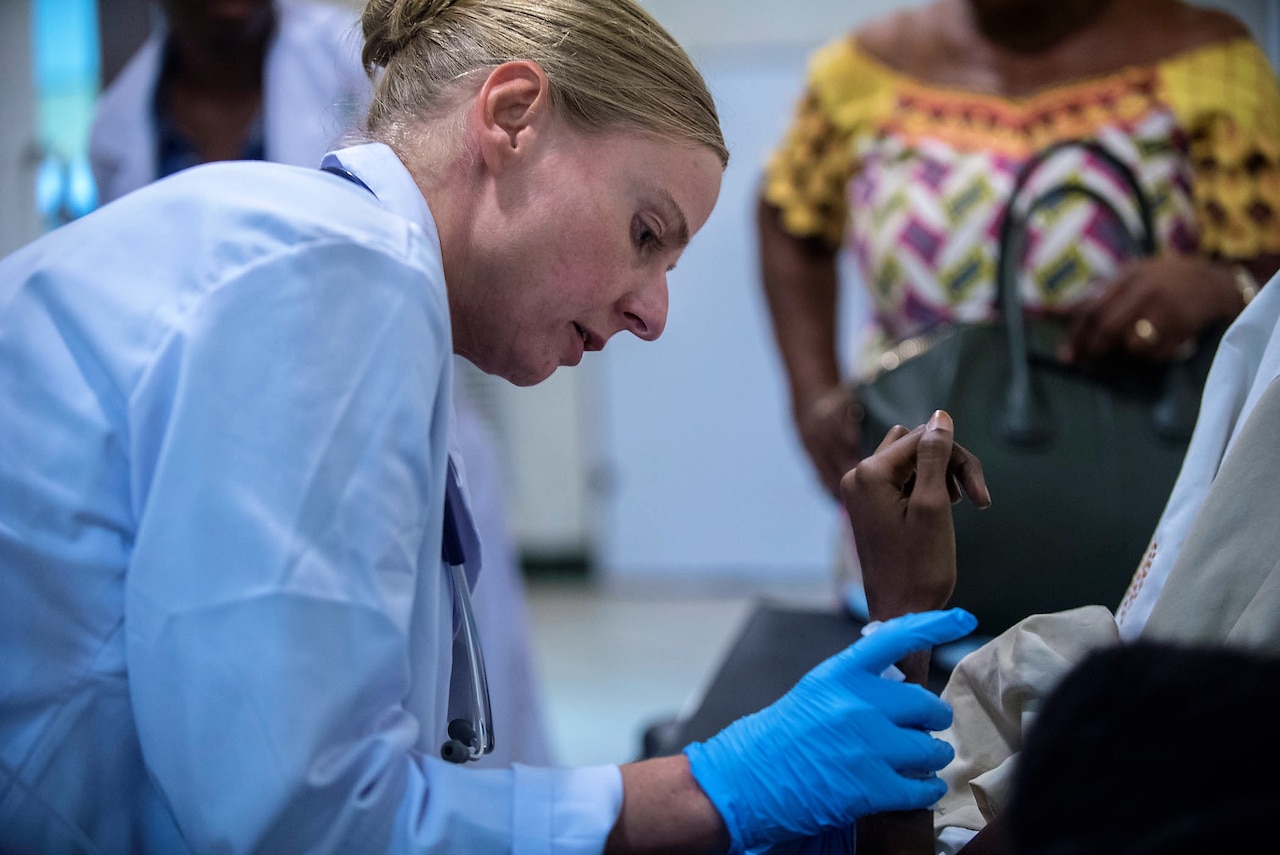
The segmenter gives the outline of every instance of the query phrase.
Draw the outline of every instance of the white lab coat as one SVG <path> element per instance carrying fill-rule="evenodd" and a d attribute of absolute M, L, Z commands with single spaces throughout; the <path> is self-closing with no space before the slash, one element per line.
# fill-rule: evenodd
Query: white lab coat
<path fill-rule="evenodd" d="M 301 166 L 317 166 L 325 152 L 335 147 L 342 136 L 360 124 L 368 107 L 370 84 L 360 64 L 361 39 L 358 22 L 349 9 L 320 3 L 279 0 L 277 26 L 267 53 L 264 82 L 263 127 L 266 160 Z M 153 101 L 163 58 L 165 35 L 163 30 L 150 36 L 100 98 L 90 137 L 89 159 L 102 203 L 109 202 L 158 178 Z"/>
<path fill-rule="evenodd" d="M 551 765 L 552 757 L 543 717 L 543 705 L 529 643 L 530 633 L 523 580 L 507 526 L 503 495 L 506 488 L 492 438 L 461 397 L 457 439 L 470 468 L 469 481 L 472 494 L 479 499 L 476 523 L 492 559 L 487 562 L 491 570 L 475 599 L 477 622 L 485 647 L 497 739 L 494 751 L 479 762 L 484 767 L 506 766 L 516 762 Z M 266 160 L 315 168 L 338 139 L 356 130 L 367 112 L 371 86 L 361 65 L 359 21 L 350 9 L 321 3 L 277 0 L 277 24 L 266 60 L 263 115 Z M 149 38 L 100 98 L 91 133 L 89 157 L 103 204 L 157 179 L 157 134 L 152 107 L 164 49 L 163 31 Z"/>
<path fill-rule="evenodd" d="M 452 417 L 451 333 L 439 245 L 431 215 L 412 178 L 389 147 L 369 143 L 337 154 L 377 195 L 321 171 L 259 163 L 214 164 L 186 170 L 56 230 L 0 263 L 0 480 L 0 849 L 48 852 L 599 852 L 621 806 L 618 768 L 478 770 L 440 762 L 454 625 L 451 592 L 440 558 L 445 475 Z"/>

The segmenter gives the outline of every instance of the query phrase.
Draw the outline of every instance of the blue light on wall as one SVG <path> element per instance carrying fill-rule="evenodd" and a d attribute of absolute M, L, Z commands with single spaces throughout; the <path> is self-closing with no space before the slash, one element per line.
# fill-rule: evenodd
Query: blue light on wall
<path fill-rule="evenodd" d="M 88 161 L 88 141 L 99 84 L 100 63 L 97 14 L 95 0 L 33 0 L 34 79 L 37 93 L 37 133 L 44 157 L 37 175 L 36 205 L 49 229 L 85 214 L 96 206 L 97 194 Z"/>

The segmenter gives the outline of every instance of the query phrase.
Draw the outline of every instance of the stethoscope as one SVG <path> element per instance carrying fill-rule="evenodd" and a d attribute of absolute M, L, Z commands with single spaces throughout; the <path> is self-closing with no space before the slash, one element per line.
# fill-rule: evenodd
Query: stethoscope
<path fill-rule="evenodd" d="M 475 622 L 465 567 L 466 558 L 455 503 L 461 500 L 461 493 L 452 459 L 449 460 L 444 511 L 442 549 L 442 558 L 449 570 L 454 605 L 460 616 L 460 635 L 465 667 L 462 671 L 465 685 L 458 699 L 451 684 L 449 708 L 451 712 L 459 702 L 466 711 L 465 717 L 456 717 L 450 720 L 447 727 L 448 740 L 441 747 L 441 757 L 447 761 L 460 764 L 492 752 L 494 747 L 490 698 L 481 642 Z"/>
<path fill-rule="evenodd" d="M 466 710 L 465 715 L 452 718 L 447 727 L 448 738 L 440 748 L 443 760 L 459 764 L 478 759 L 494 750 L 494 742 L 490 698 L 481 642 L 475 621 L 465 567 L 466 560 L 457 507 L 462 501 L 460 482 L 452 458 L 448 465 L 443 521 L 442 560 L 448 568 L 455 614 L 460 616 L 460 641 L 465 667 L 462 671 L 463 683 L 459 698 L 455 693 L 455 681 L 451 680 L 448 705 L 450 712 L 460 707 Z M 321 169 L 351 182 L 378 198 L 369 186 L 357 176 L 345 168 L 335 156 L 327 155 L 322 162 Z M 455 654 L 460 646 L 454 641 Z M 454 660 L 456 674 L 457 655 Z"/>

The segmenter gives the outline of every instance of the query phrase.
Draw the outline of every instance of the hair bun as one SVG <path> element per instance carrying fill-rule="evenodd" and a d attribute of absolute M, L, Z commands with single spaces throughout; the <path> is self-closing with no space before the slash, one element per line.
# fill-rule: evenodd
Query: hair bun
<path fill-rule="evenodd" d="M 456 4 L 459 0 L 369 0 L 363 13 L 361 22 L 364 39 L 362 62 L 367 72 L 372 74 L 376 68 L 385 66 L 423 29 Z"/>

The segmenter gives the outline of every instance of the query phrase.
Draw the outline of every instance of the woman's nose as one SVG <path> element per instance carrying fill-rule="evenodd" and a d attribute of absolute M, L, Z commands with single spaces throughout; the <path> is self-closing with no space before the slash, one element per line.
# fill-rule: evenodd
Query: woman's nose
<path fill-rule="evenodd" d="M 646 341 L 656 340 L 665 328 L 669 303 L 667 283 L 665 273 L 656 282 L 629 294 L 624 300 L 621 309 L 626 329 L 639 338 Z"/>

